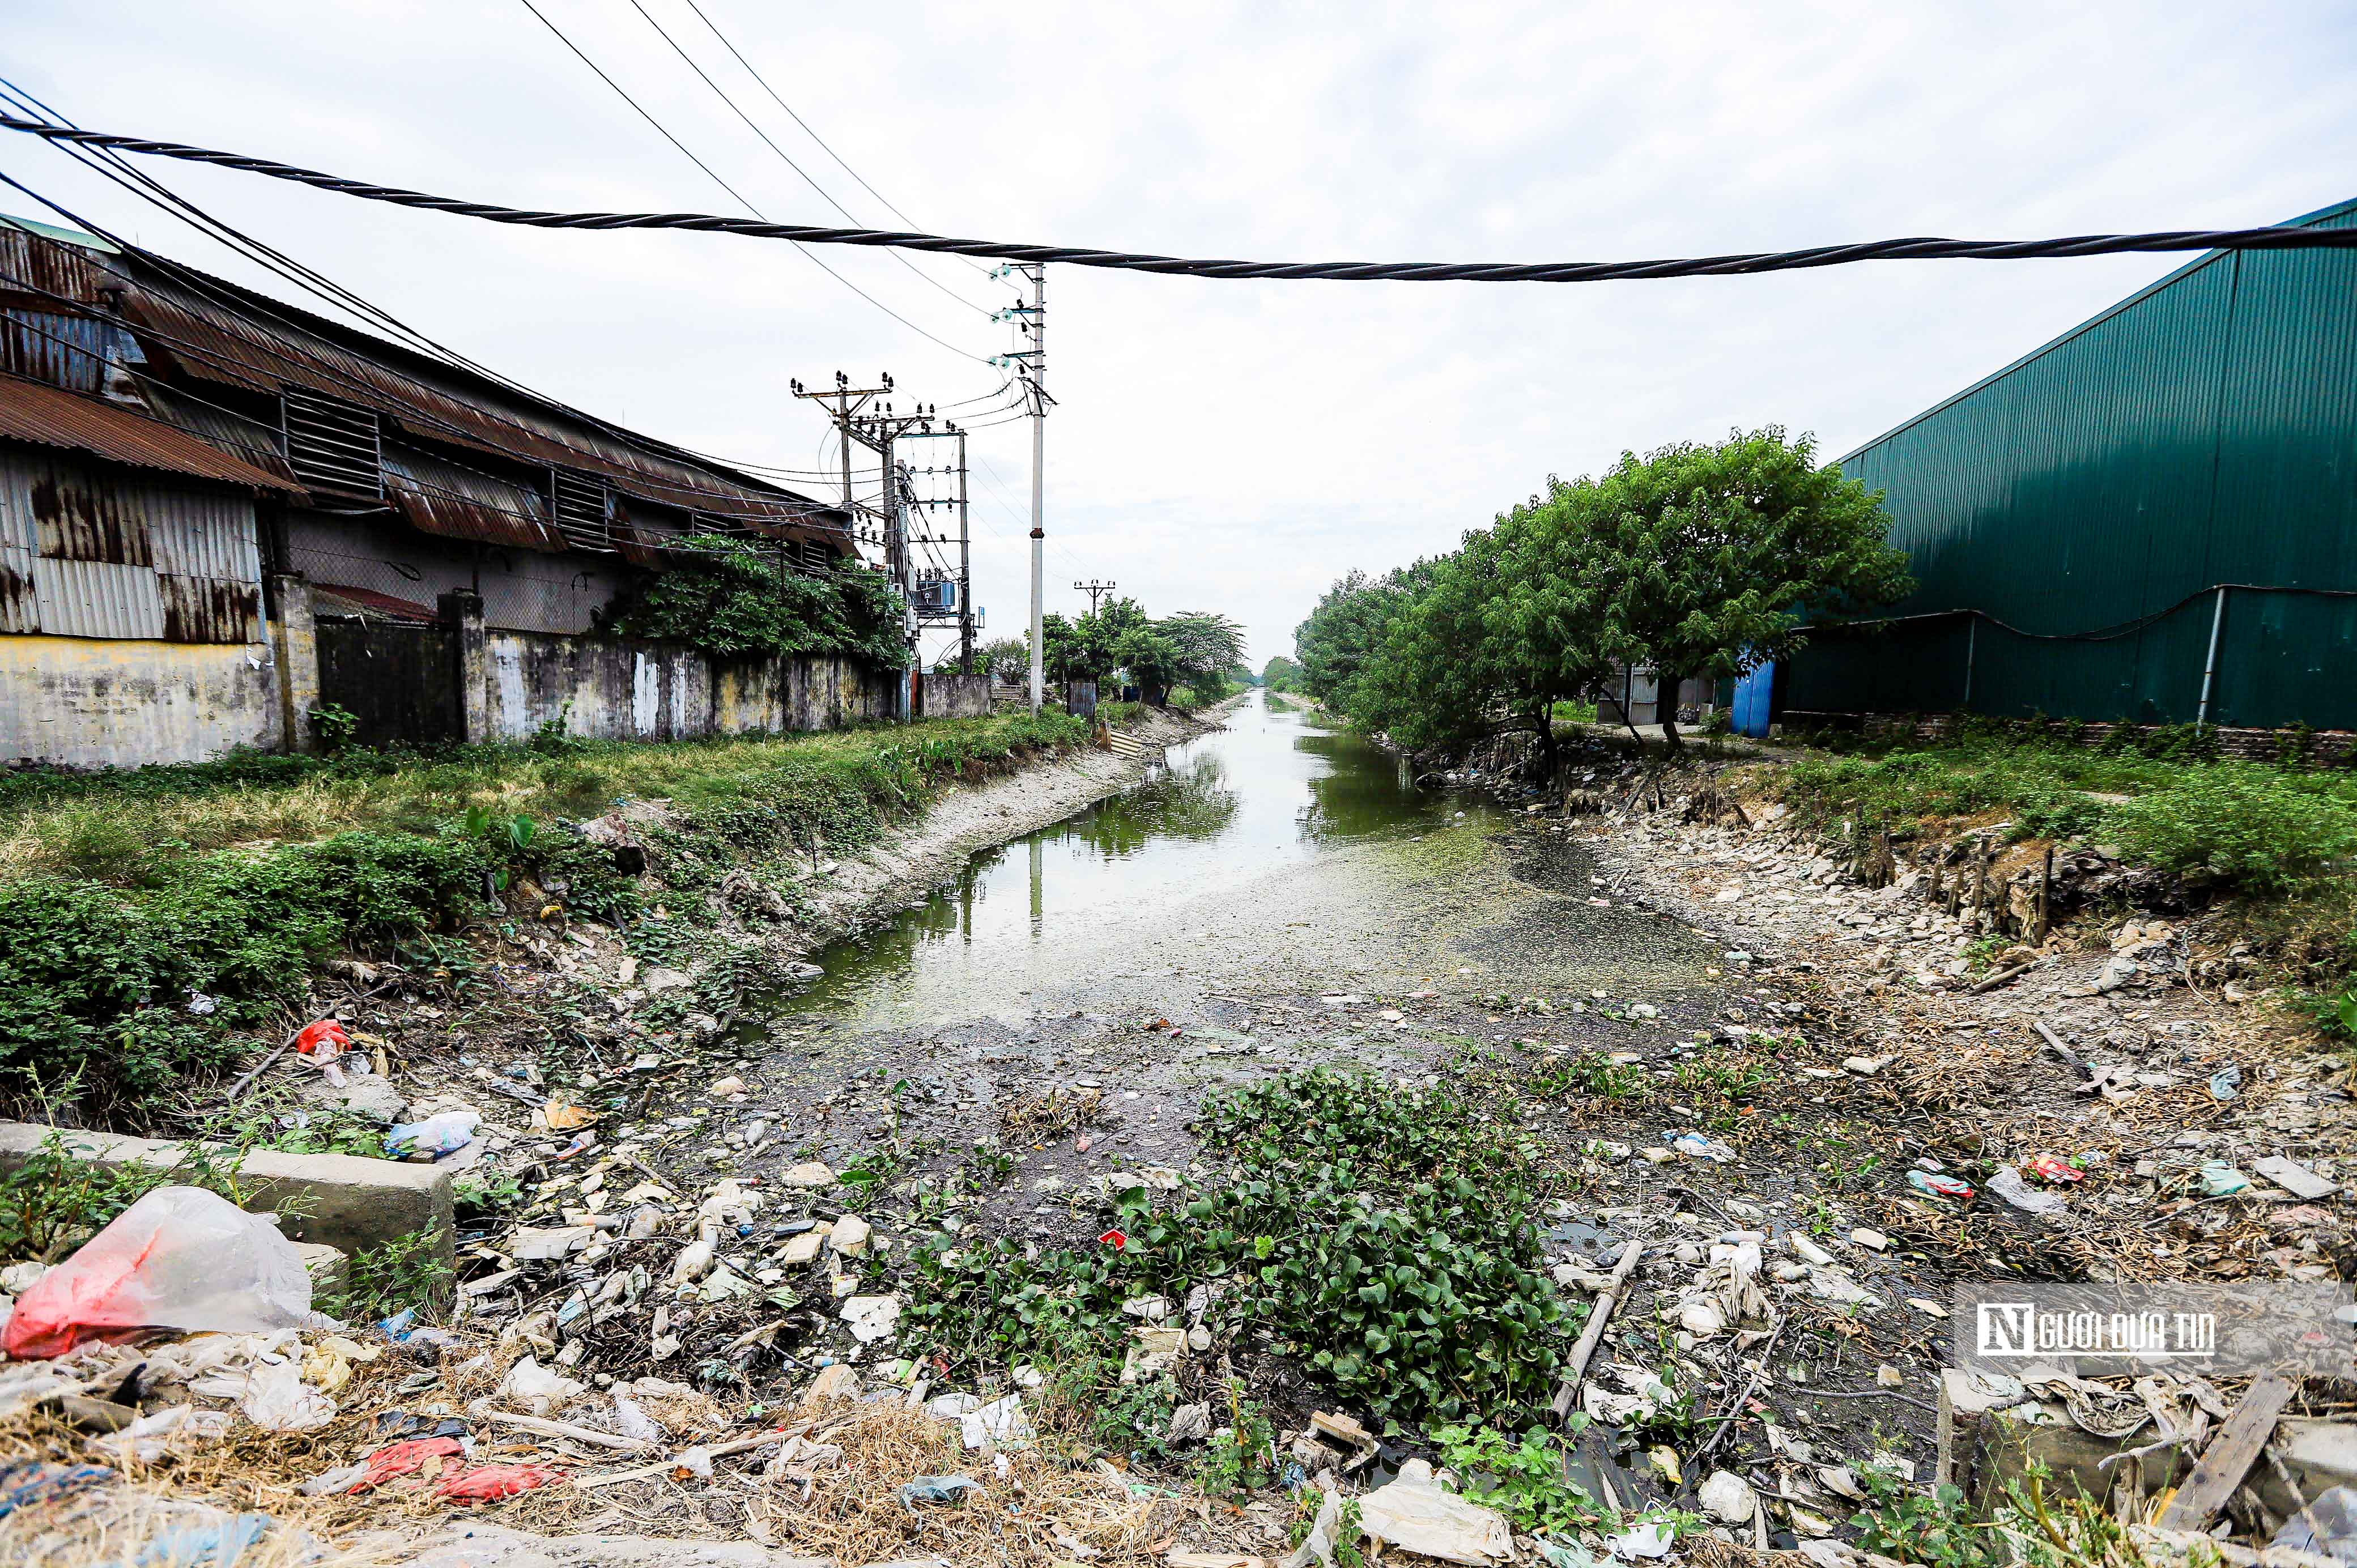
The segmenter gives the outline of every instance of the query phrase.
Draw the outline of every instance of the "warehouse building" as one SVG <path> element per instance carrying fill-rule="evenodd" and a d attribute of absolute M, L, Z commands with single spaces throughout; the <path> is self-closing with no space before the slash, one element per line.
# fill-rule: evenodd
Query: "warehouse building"
<path fill-rule="evenodd" d="M 1953 712 L 2248 726 L 2357 727 L 2357 251 L 2211 252 L 1838 460 L 1844 472 L 1881 491 L 1920 587 L 1873 626 L 1825 634 L 1771 676 L 1776 717 Z M 2355 199 L 2293 221 L 2357 227 Z"/>

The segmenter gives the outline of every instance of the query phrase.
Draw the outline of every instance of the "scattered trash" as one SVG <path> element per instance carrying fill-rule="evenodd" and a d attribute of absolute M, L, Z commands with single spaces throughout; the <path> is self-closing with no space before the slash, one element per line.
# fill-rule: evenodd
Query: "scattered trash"
<path fill-rule="evenodd" d="M 393 1126 L 384 1136 L 384 1148 L 388 1157 L 398 1158 L 424 1156 L 433 1158 L 462 1149 L 474 1139 L 482 1118 L 474 1111 L 450 1111 L 441 1112 L 416 1122 Z"/>
<path fill-rule="evenodd" d="M 1969 1201 L 1976 1191 L 1970 1184 L 1953 1176 L 1919 1169 L 1911 1169 L 1907 1174 L 1908 1185 L 1917 1192 L 1937 1199 L 1959 1201 Z"/>
<path fill-rule="evenodd" d="M 840 1315 L 855 1338 L 861 1344 L 870 1344 L 890 1337 L 896 1331 L 902 1306 L 897 1295 L 851 1296 L 845 1301 Z"/>
<path fill-rule="evenodd" d="M 979 1493 L 985 1490 L 981 1483 L 963 1475 L 950 1476 L 920 1476 L 901 1486 L 897 1493 L 899 1501 L 913 1512 L 917 1503 L 950 1505 L 959 1503 L 968 1491 Z"/>
<path fill-rule="evenodd" d="M 494 1465 L 459 1472 L 445 1478 L 436 1488 L 436 1496 L 449 1502 L 494 1501 L 553 1485 L 565 1478 L 563 1471 L 535 1464 Z"/>
<path fill-rule="evenodd" d="M 1502 1514 L 1445 1491 L 1435 1483 L 1430 1465 L 1422 1459 L 1409 1459 L 1394 1480 L 1361 1498 L 1361 1528 L 1369 1538 L 1410 1552 L 1478 1568 L 1512 1560 L 1514 1553 L 1512 1528 Z"/>
<path fill-rule="evenodd" d="M 301 1257 L 268 1219 L 246 1214 L 213 1191 L 189 1187 L 164 1187 L 141 1197 L 19 1298 L 0 1338 L 0 1350 L 16 1359 L 55 1358 L 92 1338 L 118 1342 L 143 1330 L 164 1327 L 231 1334 L 295 1326 L 309 1320 L 312 1288 Z"/>
<path fill-rule="evenodd" d="M 235 1568 L 248 1549 L 257 1544 L 275 1521 L 270 1515 L 256 1513 L 220 1514 L 206 1520 L 178 1525 L 158 1533 L 145 1546 L 138 1558 L 139 1568 Z"/>
<path fill-rule="evenodd" d="M 1734 1149 L 1724 1143 L 1708 1137 L 1697 1132 L 1684 1132 L 1670 1138 L 1670 1145 L 1675 1151 L 1690 1158 L 1706 1160 L 1719 1164 L 1732 1163 L 1737 1156 Z"/>
<path fill-rule="evenodd" d="M 2231 1101 L 2239 1094 L 2244 1074 L 2239 1067 L 2230 1066 L 2214 1072 L 2209 1079 L 2209 1091 L 2213 1099 L 2222 1101 Z"/>
<path fill-rule="evenodd" d="M 2269 1543 L 2275 1548 L 2330 1556 L 2346 1563 L 2357 1560 L 2357 1488 L 2343 1483 L 2328 1487 L 2286 1521 Z"/>
<path fill-rule="evenodd" d="M 2341 1184 L 2323 1177 L 2298 1163 L 2282 1156 L 2270 1156 L 2252 1161 L 2252 1169 L 2276 1186 L 2303 1199 L 2317 1200 L 2333 1196 L 2341 1190 Z"/>
<path fill-rule="evenodd" d="M 1625 1560 L 1657 1559 L 1667 1555 L 1675 1541 L 1674 1528 L 1670 1522 L 1655 1520 L 1605 1538 L 1604 1545 L 1615 1556 Z"/>
<path fill-rule="evenodd" d="M 1757 1500 L 1752 1487 L 1740 1477 L 1721 1469 L 1715 1472 L 1703 1482 L 1696 1495 L 1706 1511 L 1722 1522 L 1732 1525 L 1750 1523 L 1757 1508 Z"/>
<path fill-rule="evenodd" d="M 2029 1160 L 2023 1168 L 2028 1174 L 2046 1182 L 2060 1185 L 2074 1184 L 2083 1180 L 2084 1173 L 2063 1157 L 2051 1154 L 2040 1154 Z"/>
<path fill-rule="evenodd" d="M 2058 1193 L 2031 1187 L 2018 1171 L 2007 1166 L 2001 1166 L 1988 1177 L 1987 1188 L 2017 1209 L 2034 1214 L 2049 1214 L 2061 1211 L 2067 1208 L 2066 1200 Z"/>
<path fill-rule="evenodd" d="M 513 1365 L 499 1385 L 499 1397 L 522 1407 L 536 1416 L 545 1416 L 587 1391 L 586 1384 L 539 1365 L 534 1357 L 528 1354 Z"/>
<path fill-rule="evenodd" d="M 302 1381 L 299 1368 L 291 1361 L 261 1361 L 246 1374 L 245 1390 L 239 1404 L 246 1418 L 263 1430 L 277 1433 L 299 1433 L 316 1430 L 335 1421 L 339 1410 L 334 1401 Z"/>
<path fill-rule="evenodd" d="M 2249 1178 L 2227 1162 L 2213 1160 L 2204 1164 L 2200 1169 L 2200 1183 L 2205 1196 L 2213 1197 L 2233 1196 L 2250 1190 L 2252 1184 Z"/>
<path fill-rule="evenodd" d="M 370 1455 L 360 1468 L 361 1473 L 348 1485 L 335 1489 L 346 1494 L 361 1494 L 398 1477 L 418 1472 L 431 1460 L 460 1456 L 464 1452 L 462 1444 L 453 1438 L 436 1437 L 392 1444 Z"/>
<path fill-rule="evenodd" d="M 341 1024 L 332 1018 L 315 1021 L 299 1031 L 295 1037 L 295 1049 L 298 1055 L 311 1058 L 323 1064 L 350 1050 L 353 1045 Z"/>

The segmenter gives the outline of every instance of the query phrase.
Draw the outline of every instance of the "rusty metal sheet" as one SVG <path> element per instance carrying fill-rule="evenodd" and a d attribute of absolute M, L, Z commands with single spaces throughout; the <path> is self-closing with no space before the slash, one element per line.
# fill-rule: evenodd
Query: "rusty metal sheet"
<path fill-rule="evenodd" d="M 301 490 L 289 480 L 238 458 L 173 425 L 39 382 L 15 377 L 0 377 L 0 437 L 90 454 L 131 466 L 229 484 L 300 495 Z"/>
<path fill-rule="evenodd" d="M 364 587 L 315 581 L 311 584 L 315 615 L 346 615 L 366 619 L 390 620 L 414 624 L 437 624 L 441 618 L 436 609 L 424 604 Z"/>
<path fill-rule="evenodd" d="M 39 630 L 51 635 L 121 639 L 156 639 L 164 637 L 164 613 L 158 576 L 151 568 L 109 563 L 41 558 L 33 564 Z"/>
<path fill-rule="evenodd" d="M 257 583 L 156 573 L 165 639 L 175 642 L 231 644 L 261 642 L 260 588 Z"/>
<path fill-rule="evenodd" d="M 569 548 L 547 514 L 545 504 L 537 491 L 440 461 L 413 450 L 388 446 L 382 454 L 388 497 L 404 520 L 425 533 L 553 553 Z"/>
<path fill-rule="evenodd" d="M 199 383 L 273 395 L 296 387 L 369 407 L 410 436 L 537 468 L 565 467 L 605 479 L 618 493 L 778 538 L 818 542 L 836 554 L 853 553 L 846 516 L 837 509 L 576 411 L 135 249 L 113 256 L 9 230 L 0 230 L 0 298 L 7 297 L 10 279 L 66 299 L 114 309 L 132 323 L 151 364 Z M 454 520 L 471 530 L 488 522 L 459 498 Z M 524 542 L 509 529 L 506 542 Z"/>
<path fill-rule="evenodd" d="M 10 306 L 0 308 L 0 371 L 88 393 L 99 393 L 103 382 L 107 326 L 97 318 L 28 306 Z"/>
<path fill-rule="evenodd" d="M 108 564 L 152 568 L 155 562 L 143 510 L 105 476 L 73 462 L 53 461 L 27 466 L 29 506 L 37 531 L 38 553 L 43 559 Z"/>

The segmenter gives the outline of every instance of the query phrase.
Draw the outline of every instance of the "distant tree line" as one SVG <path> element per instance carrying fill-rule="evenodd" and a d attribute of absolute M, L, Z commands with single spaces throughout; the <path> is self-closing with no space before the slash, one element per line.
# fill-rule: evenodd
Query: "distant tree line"
<path fill-rule="evenodd" d="M 1042 617 L 1043 663 L 1047 679 L 1053 683 L 1082 679 L 1106 682 L 1117 675 L 1139 688 L 1142 699 L 1157 705 L 1167 703 L 1173 690 L 1184 685 L 1200 701 L 1217 700 L 1243 664 L 1243 628 L 1232 619 L 1215 614 L 1188 611 L 1151 618 L 1135 600 L 1127 596 L 1108 600 L 1093 612 L 1071 619 L 1052 612 Z M 996 640 L 976 650 L 975 667 L 1009 684 L 1028 682 L 1030 654 L 1028 636 Z"/>
<path fill-rule="evenodd" d="M 1355 570 L 1335 583 L 1295 633 L 1301 685 L 1319 701 L 1412 750 L 1454 749 L 1498 734 L 1528 731 L 1551 753 L 1554 704 L 1595 693 L 1620 666 L 1652 669 L 1665 693 L 1685 679 L 1738 676 L 1803 646 L 1809 626 L 1891 603 L 1912 589 L 1903 553 L 1889 546 L 1880 494 L 1813 462 L 1814 440 L 1770 426 L 1713 445 L 1676 444 L 1641 456 L 1630 452 L 1604 474 L 1567 481 L 1550 476 L 1546 489 L 1464 535 L 1458 550 L 1376 576 Z M 1665 703 L 1662 720 L 1670 745 L 1678 745 L 1674 710 Z"/>

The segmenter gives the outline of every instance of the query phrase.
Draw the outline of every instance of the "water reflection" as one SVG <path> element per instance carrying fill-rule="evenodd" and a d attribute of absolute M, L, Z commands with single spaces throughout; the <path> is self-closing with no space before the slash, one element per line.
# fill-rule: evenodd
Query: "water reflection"
<path fill-rule="evenodd" d="M 1115 859 L 1133 854 L 1157 838 L 1165 836 L 1199 840 L 1215 838 L 1232 826 L 1243 802 L 1228 781 L 1228 768 L 1218 752 L 1204 750 L 1174 763 L 1166 763 L 1132 789 L 1098 804 L 1071 822 L 1046 831 L 1050 835 L 1076 839 Z"/>
<path fill-rule="evenodd" d="M 1171 749 L 1163 766 L 1132 789 L 1014 843 L 980 853 L 931 897 L 869 933 L 817 955 L 828 976 L 794 1004 L 801 1010 L 856 1004 L 891 985 L 910 997 L 937 982 L 952 987 L 985 975 L 1002 981 L 1055 948 L 1088 947 L 1112 924 L 1161 902 L 1232 888 L 1239 897 L 1266 873 L 1354 841 L 1429 830 L 1468 801 L 1415 788 L 1395 758 L 1353 735 L 1328 728 L 1299 710 L 1271 711 L 1256 693 L 1222 731 Z"/>

